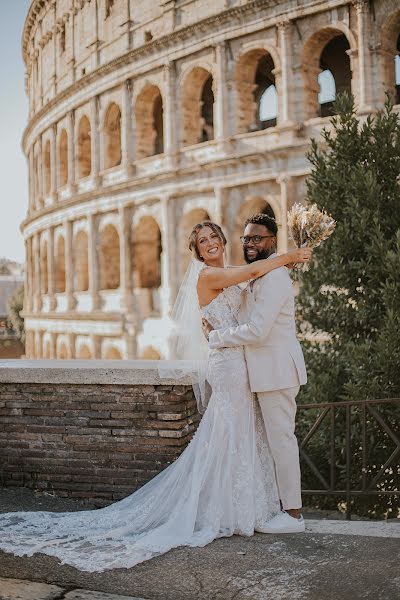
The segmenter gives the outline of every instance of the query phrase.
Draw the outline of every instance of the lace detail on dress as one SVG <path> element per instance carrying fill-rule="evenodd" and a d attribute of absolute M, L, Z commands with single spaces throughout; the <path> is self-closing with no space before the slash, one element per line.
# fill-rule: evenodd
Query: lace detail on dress
<path fill-rule="evenodd" d="M 185 450 L 177 460 L 139 490 L 121 501 L 102 509 L 72 513 L 25 512 L 0 515 L 0 549 L 22 556 L 42 552 L 84 571 L 101 571 L 114 568 L 129 568 L 178 546 L 204 546 L 216 538 L 235 534 L 252 535 L 257 524 L 263 523 L 280 510 L 272 460 L 259 407 L 249 388 L 247 370 L 242 347 L 210 352 L 208 375 L 212 393 L 207 409 L 193 438 Z M 242 292 L 239 287 L 230 287 L 201 311 L 213 326 L 231 326 L 236 324 Z"/>

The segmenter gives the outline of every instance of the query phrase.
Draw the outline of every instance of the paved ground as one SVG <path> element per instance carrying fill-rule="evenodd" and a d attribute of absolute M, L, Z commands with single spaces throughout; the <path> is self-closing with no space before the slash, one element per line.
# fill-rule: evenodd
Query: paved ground
<path fill-rule="evenodd" d="M 20 558 L 0 552 L 0 577 L 8 579 L 0 581 L 0 600 L 124 600 L 140 599 L 153 600 L 307 600 L 400 600 L 400 522 L 388 523 L 358 521 L 350 523 L 331 520 L 309 519 L 306 534 L 273 536 L 257 534 L 250 538 L 235 537 L 217 540 L 204 548 L 187 549 L 180 548 L 131 569 L 120 569 L 98 574 L 81 573 L 72 567 L 58 564 L 57 559 L 38 554 L 28 558 Z M 0 490 L 0 511 L 19 510 L 75 510 L 82 508 L 72 501 L 66 501 L 45 496 L 37 496 L 26 490 Z"/>

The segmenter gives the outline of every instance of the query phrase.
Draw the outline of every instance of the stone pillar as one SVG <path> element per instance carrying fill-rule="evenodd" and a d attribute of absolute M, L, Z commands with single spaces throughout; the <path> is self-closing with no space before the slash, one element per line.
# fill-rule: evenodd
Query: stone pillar
<path fill-rule="evenodd" d="M 120 234 L 120 278 L 121 300 L 121 308 L 125 313 L 132 312 L 133 306 L 132 271 L 131 240 L 130 211 L 129 207 L 124 206 L 119 208 Z"/>
<path fill-rule="evenodd" d="M 50 195 L 53 203 L 57 200 L 58 193 L 57 190 L 58 177 L 57 176 L 58 169 L 57 152 L 57 138 L 56 125 L 51 126 L 50 151 L 50 167 L 51 171 L 50 175 L 51 179 L 50 186 Z"/>
<path fill-rule="evenodd" d="M 69 71 L 72 73 L 72 82 L 74 83 L 76 79 L 75 62 L 75 17 L 77 8 L 73 7 L 70 12 L 70 22 L 71 20 L 70 38 L 71 58 L 68 64 Z"/>
<path fill-rule="evenodd" d="M 92 334 L 90 337 L 92 342 L 93 352 L 93 358 L 96 359 L 100 359 L 101 357 L 101 345 L 102 337 L 98 335 Z"/>
<path fill-rule="evenodd" d="M 126 173 L 127 178 L 131 177 L 134 173 L 133 160 L 133 126 L 132 103 L 132 83 L 129 79 L 124 82 L 123 91 L 122 122 L 122 140 L 121 138 L 122 165 Z"/>
<path fill-rule="evenodd" d="M 37 167 L 38 171 L 37 175 L 38 179 L 38 196 L 36 199 L 37 205 L 42 206 L 44 201 L 44 195 L 45 185 L 44 178 L 43 157 L 42 138 L 39 134 L 38 143 L 38 154 Z"/>
<path fill-rule="evenodd" d="M 32 145 L 29 151 L 28 155 L 29 169 L 29 209 L 28 214 L 34 211 L 35 207 L 35 184 L 34 161 L 34 150 Z"/>
<path fill-rule="evenodd" d="M 226 70 L 227 72 L 226 49 L 225 42 L 220 42 L 215 46 L 216 62 L 216 79 L 214 83 L 215 100 L 214 109 L 215 138 L 224 146 L 229 135 L 228 125 L 229 127 L 228 116 L 227 97 L 226 93 L 227 89 Z"/>
<path fill-rule="evenodd" d="M 70 359 L 74 359 L 75 357 L 75 348 L 76 334 L 71 332 L 72 333 L 68 333 L 68 339 L 67 354 L 67 358 Z"/>
<path fill-rule="evenodd" d="M 100 303 L 98 273 L 99 266 L 98 265 L 97 240 L 97 219 L 96 215 L 92 214 L 88 218 L 89 229 L 88 242 L 89 275 L 89 290 L 92 300 L 92 310 L 98 310 Z"/>
<path fill-rule="evenodd" d="M 34 312 L 40 312 L 41 308 L 41 302 L 40 269 L 40 240 L 39 235 L 37 232 L 33 237 L 33 250 L 34 272 Z"/>
<path fill-rule="evenodd" d="M 226 207 L 228 203 L 228 199 L 229 191 L 228 189 L 217 186 L 214 188 L 214 192 L 216 200 L 216 209 L 214 217 L 216 222 L 221 226 L 224 231 L 225 235 L 227 235 L 227 231 L 225 219 L 226 211 Z M 228 264 L 232 258 L 231 253 L 231 244 L 227 244 L 225 251 L 225 263 Z"/>
<path fill-rule="evenodd" d="M 99 115 L 99 99 L 97 95 L 91 99 L 90 107 L 91 119 L 91 157 L 92 165 L 91 174 L 95 181 L 96 185 L 100 185 L 100 138 Z"/>
<path fill-rule="evenodd" d="M 174 204 L 168 196 L 162 198 L 161 203 L 162 246 L 164 249 L 161 256 L 161 275 L 162 287 L 160 291 L 161 303 L 162 317 L 168 316 L 173 306 L 178 289 L 176 261 L 177 251 L 176 228 L 174 212 Z"/>
<path fill-rule="evenodd" d="M 281 57 L 280 84 L 277 88 L 279 106 L 278 119 L 279 125 L 287 125 L 291 123 L 291 120 L 289 115 L 290 105 L 290 87 L 290 70 L 291 26 L 290 21 L 282 21 L 277 24 L 280 53 Z"/>
<path fill-rule="evenodd" d="M 71 194 L 76 191 L 75 170 L 75 141 L 74 137 L 75 123 L 74 111 L 70 110 L 67 116 L 67 126 L 68 148 L 68 182 L 70 189 Z"/>
<path fill-rule="evenodd" d="M 73 251 L 72 222 L 68 220 L 64 223 L 65 241 L 65 256 L 66 286 L 65 292 L 67 297 L 67 310 L 73 310 L 75 306 L 73 283 Z"/>
<path fill-rule="evenodd" d="M 280 176 L 276 179 L 280 186 L 281 197 L 280 201 L 281 215 L 281 227 L 278 233 L 278 252 L 287 252 L 288 248 L 288 238 L 287 215 L 288 208 L 290 201 L 290 196 L 292 185 L 292 177 L 285 175 Z"/>
<path fill-rule="evenodd" d="M 369 105 L 370 75 L 371 70 L 370 65 L 370 56 L 368 44 L 370 40 L 368 24 L 369 10 L 369 4 L 368 0 L 353 0 L 353 4 L 355 5 L 357 14 L 357 27 L 358 49 L 357 48 L 358 60 L 358 112 L 362 113 L 368 112 L 372 109 Z"/>
<path fill-rule="evenodd" d="M 26 238 L 24 243 L 25 249 L 25 258 L 24 281 L 24 289 L 23 312 L 28 314 L 31 310 L 31 297 L 32 293 L 31 284 L 31 276 L 30 269 L 31 271 L 30 254 L 30 247 L 29 249 L 30 242 L 30 238 Z"/>
<path fill-rule="evenodd" d="M 170 168 L 175 169 L 177 166 L 177 110 L 176 85 L 176 66 L 174 62 L 168 62 L 164 67 L 165 88 L 166 92 L 163 99 L 164 105 L 164 135 L 165 145 L 164 152 L 169 156 Z"/>
<path fill-rule="evenodd" d="M 55 293 L 55 282 L 54 245 L 54 227 L 50 227 L 48 233 L 48 285 L 49 307 L 49 311 L 55 311 L 57 303 Z"/>
<path fill-rule="evenodd" d="M 49 335 L 50 339 L 50 359 L 56 359 L 56 334 L 52 332 L 51 331 Z"/>

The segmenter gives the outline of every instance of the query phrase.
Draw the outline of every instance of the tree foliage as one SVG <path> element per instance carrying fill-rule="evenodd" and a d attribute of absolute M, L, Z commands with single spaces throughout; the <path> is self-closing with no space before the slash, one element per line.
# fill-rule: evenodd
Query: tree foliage
<path fill-rule="evenodd" d="M 25 342 L 25 337 L 24 318 L 20 315 L 23 308 L 24 294 L 24 287 L 25 286 L 21 285 L 8 300 L 8 317 L 12 328 L 16 333 L 19 340 L 24 344 Z"/>
<path fill-rule="evenodd" d="M 331 120 L 331 126 L 323 132 L 321 145 L 313 141 L 308 157 L 313 168 L 307 183 L 307 201 L 327 210 L 337 220 L 337 228 L 332 237 L 316 250 L 309 272 L 304 274 L 298 300 L 300 327 L 308 340 L 304 344 L 309 380 L 300 397 L 301 402 L 373 399 L 400 396 L 400 121 L 389 100 L 382 111 L 361 121 L 355 115 L 353 97 L 343 93 L 335 102 L 335 115 Z M 370 459 L 377 465 L 370 468 L 370 475 L 390 455 L 390 442 L 378 427 L 378 433 L 372 433 L 371 443 L 377 454 Z M 382 512 L 386 499 L 368 504 L 367 510 L 372 514 Z M 389 470 L 385 484 L 399 487 L 399 476 Z M 393 409 L 388 418 L 398 430 Z M 368 431 L 374 431 L 370 422 Z"/>

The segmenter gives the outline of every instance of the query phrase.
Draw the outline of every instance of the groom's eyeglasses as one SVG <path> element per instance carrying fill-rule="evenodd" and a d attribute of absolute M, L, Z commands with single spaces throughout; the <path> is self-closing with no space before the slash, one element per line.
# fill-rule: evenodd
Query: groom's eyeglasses
<path fill-rule="evenodd" d="M 258 245 L 263 239 L 276 237 L 273 235 L 267 235 L 263 236 L 259 235 L 256 235 L 252 236 L 241 236 L 240 239 L 243 245 L 248 245 L 251 241 L 256 245 Z"/>

